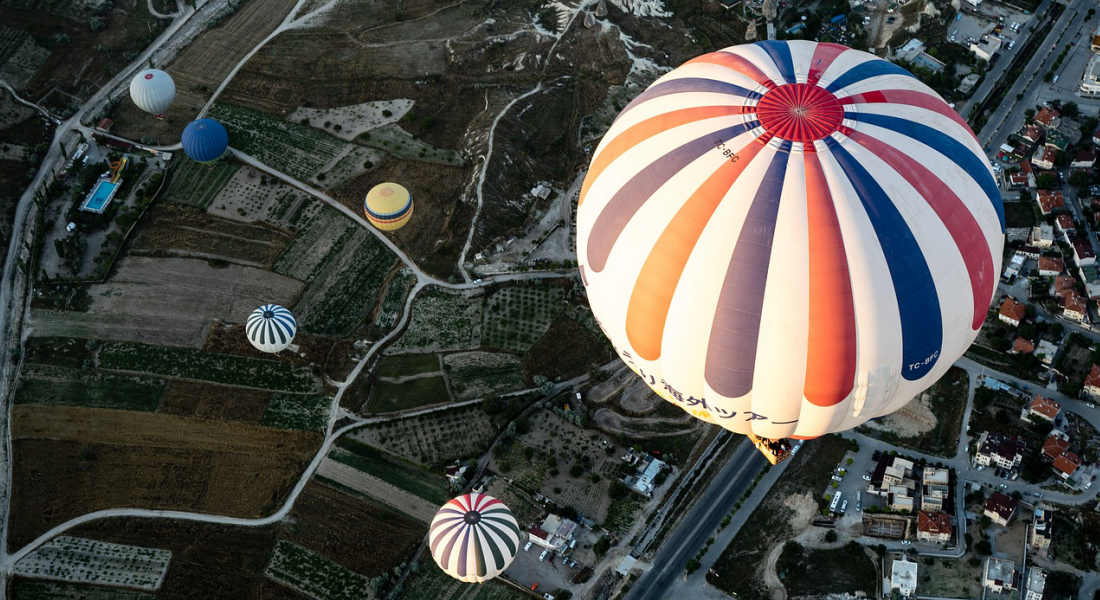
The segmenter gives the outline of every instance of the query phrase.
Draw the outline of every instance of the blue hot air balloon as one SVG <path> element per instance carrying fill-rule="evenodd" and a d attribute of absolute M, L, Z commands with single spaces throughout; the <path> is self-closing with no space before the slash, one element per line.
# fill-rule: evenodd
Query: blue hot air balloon
<path fill-rule="evenodd" d="M 189 158 L 198 162 L 207 163 L 219 159 L 226 151 L 228 147 L 228 135 L 225 129 L 218 121 L 208 118 L 203 118 L 191 122 L 185 129 L 182 135 L 182 148 Z"/>

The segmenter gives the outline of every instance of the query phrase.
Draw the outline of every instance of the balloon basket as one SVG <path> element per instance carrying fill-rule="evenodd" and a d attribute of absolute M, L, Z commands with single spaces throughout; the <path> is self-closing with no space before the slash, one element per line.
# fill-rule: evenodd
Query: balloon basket
<path fill-rule="evenodd" d="M 783 461 L 790 457 L 793 446 L 788 438 L 773 439 L 763 438 L 750 433 L 747 436 L 761 454 L 773 465 Z"/>

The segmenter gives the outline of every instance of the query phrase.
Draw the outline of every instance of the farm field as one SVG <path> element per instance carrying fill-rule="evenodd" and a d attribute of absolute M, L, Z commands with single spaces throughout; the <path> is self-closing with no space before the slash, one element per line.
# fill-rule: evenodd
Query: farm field
<path fill-rule="evenodd" d="M 164 197 L 167 200 L 187 205 L 204 210 L 208 208 L 225 185 L 241 167 L 238 163 L 227 160 L 218 161 L 212 165 L 204 164 L 191 160 L 180 151 L 179 161 L 171 171 L 170 181 Z"/>
<path fill-rule="evenodd" d="M 551 380 L 571 378 L 586 372 L 594 366 L 602 365 L 616 358 L 613 348 L 601 332 L 594 334 L 586 327 L 567 315 L 561 315 L 538 341 L 533 344 L 523 357 L 524 368 L 528 376 L 541 375 Z"/>
<path fill-rule="evenodd" d="M 353 221 L 346 218 L 335 210 L 325 206 L 317 210 L 313 211 L 276 261 L 273 268 L 276 272 L 301 281 L 312 281 L 333 256 L 342 249 L 346 241 L 359 226 Z"/>
<path fill-rule="evenodd" d="M 311 481 L 297 500 L 287 519 L 295 524 L 284 529 L 283 534 L 287 540 L 333 560 L 357 573 L 370 577 L 393 571 L 393 567 L 409 559 L 427 532 L 425 525 L 379 503 L 354 497 L 337 489 Z"/>
<path fill-rule="evenodd" d="M 26 364 L 22 370 L 14 399 L 15 404 L 69 405 L 91 408 L 109 408 L 140 411 L 155 411 L 160 403 L 166 384 L 162 379 L 131 376 L 119 376 L 44 365 Z"/>
<path fill-rule="evenodd" d="M 365 412 L 370 414 L 396 412 L 431 405 L 449 402 L 450 398 L 443 375 L 412 375 L 414 376 L 393 379 L 380 377 L 374 384 Z"/>
<path fill-rule="evenodd" d="M 274 394 L 270 391 L 239 388 L 186 380 L 169 380 L 157 410 L 162 413 L 208 420 L 233 421 L 253 425 L 258 425 L 271 398 Z"/>
<path fill-rule="evenodd" d="M 404 591 L 396 600 L 527 600 L 530 596 L 505 584 L 492 580 L 479 584 L 463 583 L 448 576 L 439 568 L 422 568 L 406 582 Z"/>
<path fill-rule="evenodd" d="M 395 351 L 400 350 L 410 350 L 465 349 L 478 346 L 481 338 L 480 331 L 480 300 L 470 298 L 461 294 L 453 294 L 432 289 L 421 292 L 413 303 L 411 319 L 405 332 L 391 348 Z"/>
<path fill-rule="evenodd" d="M 358 140 L 362 143 L 384 151 L 399 159 L 415 160 L 452 166 L 462 166 L 463 162 L 462 156 L 456 151 L 448 149 L 437 148 L 416 138 L 396 124 L 386 124 L 358 136 Z"/>
<path fill-rule="evenodd" d="M 136 256 L 161 256 L 165 255 L 214 259 L 219 258 L 249 266 L 269 268 L 293 236 L 283 230 L 270 226 L 244 224 L 209 215 L 192 207 L 167 203 L 156 204 L 149 209 L 131 245 L 130 254 Z"/>
<path fill-rule="evenodd" d="M 299 324 L 302 331 L 321 335 L 348 336 L 373 309 L 386 276 L 398 258 L 371 233 L 361 228 L 356 228 L 346 242 L 310 283 L 293 308 L 299 316 Z"/>
<path fill-rule="evenodd" d="M 511 354 L 480 352 L 447 354 L 443 358 L 444 365 L 451 388 L 459 400 L 481 397 L 491 394 L 522 389 L 525 384 L 522 367 L 519 358 Z"/>
<path fill-rule="evenodd" d="M 414 102 L 408 99 L 397 99 L 361 103 L 324 109 L 317 109 L 300 106 L 296 108 L 287 116 L 287 120 L 323 129 L 344 140 L 352 141 L 361 134 L 386 124 L 398 122 L 413 106 Z M 339 130 L 334 129 L 339 126 Z"/>
<path fill-rule="evenodd" d="M 543 335 L 564 308 L 565 291 L 562 287 L 540 285 L 538 286 L 519 286 L 500 289 L 489 297 L 483 316 L 483 336 L 482 345 L 524 352 Z"/>
<path fill-rule="evenodd" d="M 355 468 L 423 499 L 437 506 L 441 505 L 449 499 L 446 479 L 441 475 L 433 474 L 426 469 L 407 464 L 400 458 L 370 446 L 354 438 L 345 437 L 336 442 L 335 447 L 328 455 L 331 459 Z"/>
<path fill-rule="evenodd" d="M 247 166 L 240 169 L 233 175 L 209 205 L 208 214 L 238 222 L 255 222 L 260 221 L 287 228 L 293 227 L 292 218 L 300 207 L 316 202 L 311 196 L 274 178 L 270 178 L 251 166 Z"/>
<path fill-rule="evenodd" d="M 265 164 L 303 182 L 323 181 L 323 175 L 348 149 L 349 143 L 310 127 L 287 121 L 277 116 L 218 101 L 206 115 L 224 123 L 229 133 L 230 146 L 256 158 Z"/>
<path fill-rule="evenodd" d="M 262 426 L 284 429 L 305 430 L 322 429 L 327 425 L 332 401 L 329 397 L 320 395 L 308 395 L 279 393 L 272 396 L 263 415 L 261 422 Z"/>
<path fill-rule="evenodd" d="M 171 560 L 171 552 L 159 549 L 115 544 L 88 539 L 68 536 L 60 536 L 50 540 L 18 562 L 15 566 L 14 573 L 26 577 L 80 583 L 92 583 L 153 591 L 160 587 Z"/>
<path fill-rule="evenodd" d="M 429 524 L 437 511 L 438 506 L 347 464 L 341 462 L 337 459 L 350 460 L 343 450 L 336 448 L 319 465 L 316 474 L 325 480 L 333 482 L 380 502 L 425 524 Z"/>
<path fill-rule="evenodd" d="M 392 277 L 383 296 L 374 321 L 375 325 L 380 332 L 386 332 L 393 328 L 399 320 L 404 310 L 404 305 L 407 295 L 415 283 L 416 278 L 412 271 L 402 266 Z"/>
<path fill-rule="evenodd" d="M 530 496 L 513 488 L 504 478 L 494 477 L 485 493 L 504 502 L 512 512 L 521 528 L 540 519 L 546 513 L 540 505 L 534 502 Z"/>
<path fill-rule="evenodd" d="M 266 575 L 276 581 L 299 591 L 316 600 L 360 600 L 373 598 L 367 578 L 302 547 L 284 540 L 278 540 L 270 562 L 265 570 Z"/>
<path fill-rule="evenodd" d="M 350 437 L 376 447 L 385 448 L 390 452 L 421 465 L 436 465 L 482 453 L 486 450 L 489 442 L 495 437 L 499 430 L 479 406 L 464 406 L 436 412 L 428 415 L 403 419 L 360 428 L 350 433 Z"/>
<path fill-rule="evenodd" d="M 256 517 L 269 513 L 291 488 L 321 442 L 320 433 L 279 430 L 237 423 L 213 422 L 166 414 L 84 408 L 18 405 L 13 408 L 13 486 L 11 544 L 18 548 L 50 527 L 81 514 L 105 508 L 138 506 L 148 508 L 191 510 L 239 516 Z"/>
<path fill-rule="evenodd" d="M 31 309 L 34 335 L 44 337 L 57 336 L 122 341 L 156 341 L 161 344 L 202 348 L 206 330 L 214 319 L 242 324 L 255 308 L 267 302 L 286 304 L 300 292 L 302 286 L 298 281 L 264 270 L 234 265 L 216 269 L 202 259 L 128 257 L 118 263 L 114 274 L 107 283 L 88 286 L 91 304 L 88 312 Z"/>
<path fill-rule="evenodd" d="M 414 375 L 432 373 L 441 373 L 439 358 L 435 354 L 428 353 L 424 354 L 383 355 L 380 360 L 375 370 L 376 377 L 391 378 L 406 377 Z"/>
<path fill-rule="evenodd" d="M 319 388 L 319 383 L 307 367 L 280 362 L 225 354 L 209 353 L 197 350 L 131 343 L 107 342 L 98 350 L 96 363 L 99 368 L 107 370 L 148 373 L 180 378 L 246 387 L 301 393 L 316 392 Z"/>
<path fill-rule="evenodd" d="M 53 582 L 43 582 L 29 581 L 16 579 L 13 590 L 15 600 L 157 600 L 157 596 L 143 592 L 123 590 L 85 585 Z"/>

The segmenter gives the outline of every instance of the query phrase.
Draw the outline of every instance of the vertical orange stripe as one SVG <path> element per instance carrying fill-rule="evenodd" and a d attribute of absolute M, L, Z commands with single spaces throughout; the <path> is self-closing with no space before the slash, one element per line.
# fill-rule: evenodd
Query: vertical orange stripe
<path fill-rule="evenodd" d="M 777 87 L 775 83 L 760 69 L 748 59 L 733 53 L 719 51 L 703 55 L 688 61 L 684 64 L 708 63 L 724 67 L 746 76 L 761 85 L 771 88 Z"/>
<path fill-rule="evenodd" d="M 671 111 L 640 122 L 625 130 L 600 151 L 593 161 L 582 185 L 577 206 L 582 205 L 590 187 L 606 168 L 611 163 L 622 154 L 647 139 L 671 129 L 688 123 L 716 117 L 742 114 L 742 106 L 705 106 Z"/>
<path fill-rule="evenodd" d="M 856 363 L 856 337 L 854 306 L 850 279 L 842 235 L 826 178 L 816 153 L 808 152 L 805 156 L 806 177 L 809 263 L 809 308 L 807 362 L 804 395 L 810 403 L 820 406 L 832 406 L 846 398 L 853 388 Z"/>
<path fill-rule="evenodd" d="M 632 292 L 626 316 L 626 332 L 631 345 L 639 356 L 647 360 L 655 360 L 661 356 L 663 334 L 672 299 L 687 262 L 710 218 L 731 187 L 763 146 L 750 142 L 738 154 L 737 162 L 724 162 L 692 195 L 676 214 L 662 233 L 647 258 Z"/>

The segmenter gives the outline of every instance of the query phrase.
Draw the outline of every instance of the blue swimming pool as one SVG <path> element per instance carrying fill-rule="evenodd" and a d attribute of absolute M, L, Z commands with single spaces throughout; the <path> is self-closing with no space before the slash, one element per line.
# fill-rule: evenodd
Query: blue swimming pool
<path fill-rule="evenodd" d="M 112 183 L 105 179 L 100 179 L 93 188 L 81 206 L 81 210 L 98 213 L 102 213 L 113 197 L 122 181 Z"/>

